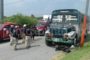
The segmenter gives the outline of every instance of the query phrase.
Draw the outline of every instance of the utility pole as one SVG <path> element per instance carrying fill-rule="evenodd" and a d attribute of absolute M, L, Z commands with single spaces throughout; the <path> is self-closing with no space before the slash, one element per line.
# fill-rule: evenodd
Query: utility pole
<path fill-rule="evenodd" d="M 89 0 L 86 0 L 86 5 L 85 12 L 86 16 L 88 16 L 89 4 Z"/>
<path fill-rule="evenodd" d="M 3 21 L 4 13 L 3 2 L 3 0 L 0 0 L 0 21 L 3 22 L 2 19 Z"/>
<path fill-rule="evenodd" d="M 83 47 L 84 45 L 85 39 L 85 35 L 87 28 L 87 27 L 89 24 L 88 25 L 89 20 L 88 22 L 89 18 L 88 20 L 88 14 L 89 4 L 89 0 L 86 0 L 86 1 L 85 14 L 84 19 L 82 27 L 82 32 L 81 37 L 80 46 Z"/>
<path fill-rule="evenodd" d="M 87 18 L 87 30 L 90 31 L 90 26 L 89 28 L 90 22 L 90 18 L 88 14 L 89 12 L 89 6 L 90 0 L 86 0 L 86 5 L 85 10 L 85 14 Z"/>

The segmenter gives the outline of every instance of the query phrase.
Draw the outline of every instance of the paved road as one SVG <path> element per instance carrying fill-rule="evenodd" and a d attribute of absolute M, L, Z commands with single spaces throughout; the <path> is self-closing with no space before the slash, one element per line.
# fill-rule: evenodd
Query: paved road
<path fill-rule="evenodd" d="M 13 47 L 10 47 L 9 42 L 1 44 L 0 45 L 0 60 L 51 60 L 52 57 L 57 53 L 54 48 L 48 47 L 45 45 L 45 42 L 44 37 L 36 37 L 35 41 L 32 41 L 31 47 L 32 46 L 30 49 L 26 49 L 22 46 L 25 46 L 23 44 L 18 46 L 19 50 L 15 51 L 11 48 Z"/>

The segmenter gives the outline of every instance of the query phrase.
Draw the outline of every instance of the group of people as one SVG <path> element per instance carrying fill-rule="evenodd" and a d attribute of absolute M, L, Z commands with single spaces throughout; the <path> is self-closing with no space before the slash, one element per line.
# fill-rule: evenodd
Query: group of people
<path fill-rule="evenodd" d="M 19 39 L 22 39 L 22 43 L 26 44 L 25 45 L 25 48 L 30 48 L 30 42 L 33 38 L 34 40 L 35 33 L 34 35 L 34 30 L 28 26 L 26 25 L 28 24 L 24 24 L 22 27 L 18 25 L 11 25 L 9 30 L 10 32 L 9 37 L 10 35 L 10 45 L 13 46 L 14 51 L 15 50 L 17 50 L 17 47 Z"/>

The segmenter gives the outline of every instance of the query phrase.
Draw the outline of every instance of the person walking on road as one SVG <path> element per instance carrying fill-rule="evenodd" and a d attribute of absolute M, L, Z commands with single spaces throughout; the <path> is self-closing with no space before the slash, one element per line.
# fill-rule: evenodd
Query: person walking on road
<path fill-rule="evenodd" d="M 31 35 L 31 31 L 29 27 L 28 28 L 27 24 L 24 24 L 22 29 L 23 33 L 22 35 L 23 37 L 23 41 L 21 42 L 25 44 L 25 48 L 29 48 L 30 46 Z"/>
<path fill-rule="evenodd" d="M 25 34 L 27 26 L 25 23 L 22 28 L 22 43 L 25 43 L 25 37 L 26 35 Z"/>
<path fill-rule="evenodd" d="M 10 44 L 12 47 L 13 41 L 13 31 L 15 28 L 15 26 L 13 25 L 11 25 L 9 31 L 11 32 L 9 33 L 10 39 Z"/>
<path fill-rule="evenodd" d="M 13 35 L 12 33 L 13 37 L 13 49 L 16 50 L 17 50 L 18 41 L 19 35 L 20 37 L 20 32 L 19 27 L 20 26 L 16 25 L 14 30 L 13 31 Z"/>
<path fill-rule="evenodd" d="M 31 36 L 32 40 L 34 40 L 36 32 L 35 29 L 36 28 L 34 24 L 31 28 L 31 31 L 32 35 Z"/>
<path fill-rule="evenodd" d="M 26 28 L 25 37 L 25 46 L 26 48 L 30 48 L 30 44 L 31 36 L 31 31 L 29 27 Z"/>

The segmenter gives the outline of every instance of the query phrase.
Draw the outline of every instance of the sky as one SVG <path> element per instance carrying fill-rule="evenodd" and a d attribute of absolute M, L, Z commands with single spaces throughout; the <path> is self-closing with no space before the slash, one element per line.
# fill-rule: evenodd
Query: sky
<path fill-rule="evenodd" d="M 77 9 L 84 13 L 85 11 L 85 6 L 86 0 L 4 0 L 4 15 L 7 16 L 16 15 L 14 14 L 20 13 L 25 15 L 29 15 L 29 17 L 32 13 L 33 14 L 36 16 L 40 16 L 44 15 L 51 14 L 52 11 L 58 9 Z"/>

